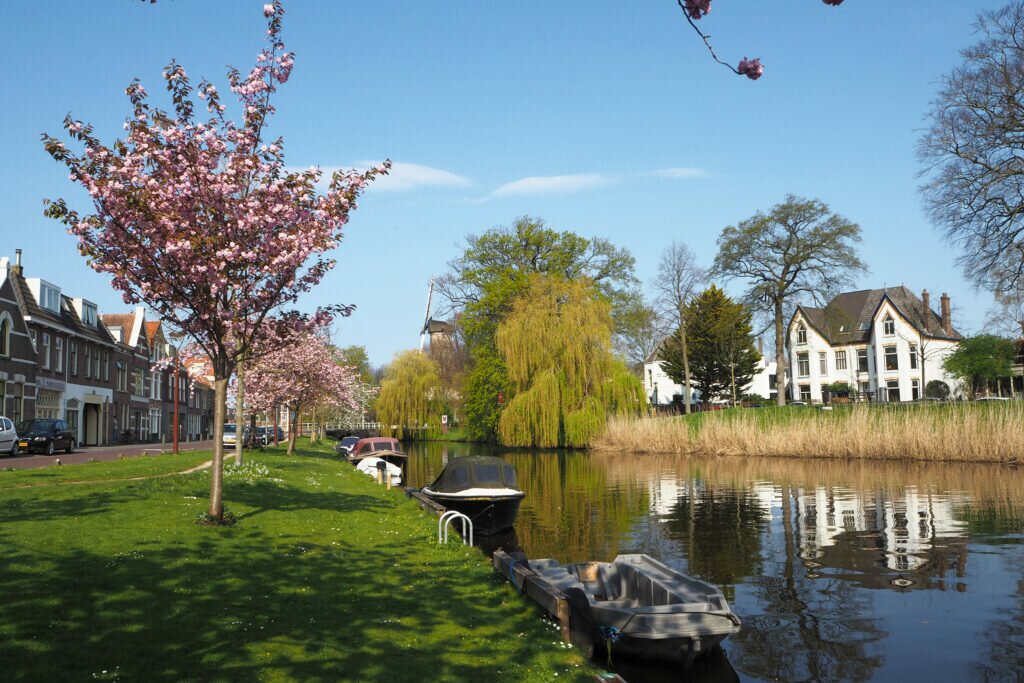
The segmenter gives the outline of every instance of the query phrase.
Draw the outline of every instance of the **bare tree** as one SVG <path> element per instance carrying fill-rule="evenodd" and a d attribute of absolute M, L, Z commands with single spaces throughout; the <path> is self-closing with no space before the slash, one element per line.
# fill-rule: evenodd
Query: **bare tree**
<path fill-rule="evenodd" d="M 921 174 L 928 181 L 920 188 L 928 215 L 938 228 L 943 229 L 948 240 L 964 249 L 959 261 L 968 280 L 1003 297 L 1024 286 L 1024 3 L 1018 0 L 999 10 L 980 14 L 975 26 L 980 42 L 960 52 L 964 62 L 942 80 L 942 85 L 929 113 L 930 125 L 919 141 L 918 156 L 923 165 Z"/>
<path fill-rule="evenodd" d="M 657 349 L 662 337 L 662 329 L 656 309 L 646 302 L 638 289 L 627 294 L 614 316 L 615 331 L 612 338 L 614 351 L 621 357 L 635 374 L 642 374 L 644 361 Z"/>
<path fill-rule="evenodd" d="M 858 225 L 831 211 L 823 202 L 788 195 L 784 202 L 773 207 L 769 214 L 758 213 L 734 226 L 725 227 L 718 241 L 719 250 L 711 273 L 726 278 L 744 280 L 749 284 L 744 297 L 751 308 L 770 311 L 773 317 L 775 336 L 777 404 L 785 406 L 785 389 L 786 347 L 784 335 L 785 315 L 789 305 L 808 299 L 821 303 L 852 282 L 854 274 L 865 271 L 866 267 L 856 253 L 855 244 L 861 242 L 861 230 Z"/>
<path fill-rule="evenodd" d="M 691 409 L 691 396 L 689 362 L 687 347 L 687 313 L 690 300 L 701 291 L 707 280 L 708 275 L 707 270 L 698 265 L 696 257 L 686 244 L 674 241 L 663 250 L 658 269 L 658 275 L 653 287 L 657 310 L 662 321 L 665 344 L 677 344 L 683 370 L 684 409 L 687 414 Z"/>

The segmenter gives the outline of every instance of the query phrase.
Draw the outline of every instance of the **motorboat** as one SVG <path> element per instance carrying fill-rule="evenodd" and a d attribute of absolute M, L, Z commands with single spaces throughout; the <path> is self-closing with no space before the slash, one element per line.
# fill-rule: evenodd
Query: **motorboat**
<path fill-rule="evenodd" d="M 715 586 L 684 574 L 645 554 L 623 554 L 608 562 L 582 562 L 563 566 L 553 559 L 528 560 L 529 570 L 540 580 L 566 596 L 576 622 L 572 631 L 583 630 L 592 642 L 606 642 L 614 655 L 691 664 L 696 657 L 711 650 L 729 636 L 740 631 L 741 621 L 731 610 L 722 592 Z"/>
<path fill-rule="evenodd" d="M 339 455 L 341 455 L 347 458 L 352 452 L 352 450 L 356 443 L 360 440 L 359 437 L 353 436 L 345 436 L 338 441 L 335 445 L 335 452 Z"/>
<path fill-rule="evenodd" d="M 363 473 L 373 477 L 377 477 L 379 472 L 390 475 L 391 485 L 396 486 L 401 485 L 403 473 L 402 468 L 379 457 L 366 457 L 359 460 L 356 464 L 356 469 Z"/>
<path fill-rule="evenodd" d="M 499 457 L 489 456 L 468 456 L 450 459 L 434 483 L 421 489 L 422 494 L 448 509 L 463 513 L 471 519 L 475 536 L 487 536 L 500 533 L 513 527 L 520 504 L 526 495 L 517 487 L 515 470 L 512 465 Z"/>
<path fill-rule="evenodd" d="M 408 459 L 408 455 L 402 451 L 400 442 L 396 439 L 388 437 L 370 437 L 360 439 L 351 446 L 351 450 L 345 457 L 351 463 L 357 465 L 363 459 L 371 457 L 380 458 L 403 469 Z"/>

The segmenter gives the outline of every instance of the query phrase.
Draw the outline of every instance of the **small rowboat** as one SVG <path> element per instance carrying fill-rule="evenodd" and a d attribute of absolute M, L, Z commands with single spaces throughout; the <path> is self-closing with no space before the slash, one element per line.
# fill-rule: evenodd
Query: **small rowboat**
<path fill-rule="evenodd" d="M 553 559 L 529 560 L 529 569 L 539 579 L 566 596 L 573 614 L 574 634 L 582 630 L 591 643 L 604 641 L 610 644 L 613 653 L 631 657 L 679 662 L 689 665 L 695 658 L 712 649 L 740 629 L 740 619 L 731 611 L 723 594 L 717 587 L 681 573 L 649 556 L 641 554 L 618 555 L 612 562 L 583 562 L 562 566 Z"/>

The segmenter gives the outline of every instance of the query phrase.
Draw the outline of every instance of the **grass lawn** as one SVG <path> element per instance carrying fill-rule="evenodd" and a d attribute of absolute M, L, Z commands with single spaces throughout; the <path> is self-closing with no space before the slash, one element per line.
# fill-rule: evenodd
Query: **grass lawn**
<path fill-rule="evenodd" d="M 275 448 L 247 455 L 256 466 L 225 474 L 225 505 L 239 520 L 233 528 L 208 528 L 192 522 L 206 507 L 210 473 L 128 480 L 190 467 L 208 457 L 202 454 L 170 455 L 50 469 L 43 472 L 0 471 L 0 591 L 0 676 L 5 680 L 237 681 L 388 681 L 590 680 L 596 670 L 559 642 L 557 630 L 497 575 L 481 552 L 452 543 L 441 548 L 436 542 L 436 521 L 397 490 L 389 492 L 329 453 L 329 442 L 286 456 Z"/>

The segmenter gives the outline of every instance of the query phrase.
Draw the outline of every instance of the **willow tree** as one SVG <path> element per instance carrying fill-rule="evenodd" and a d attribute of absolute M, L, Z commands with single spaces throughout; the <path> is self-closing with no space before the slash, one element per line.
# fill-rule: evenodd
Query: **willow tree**
<path fill-rule="evenodd" d="M 531 277 L 526 294 L 515 302 L 510 313 L 498 328 L 495 339 L 515 392 L 499 419 L 498 433 L 502 442 L 509 446 L 585 447 L 603 425 L 607 415 L 639 411 L 645 402 L 642 384 L 611 352 L 613 324 L 609 304 L 586 279 L 568 281 L 556 276 L 536 274 Z"/>
<path fill-rule="evenodd" d="M 441 410 L 440 391 L 441 385 L 437 366 L 430 357 L 416 350 L 398 353 L 390 365 L 381 386 L 376 408 L 379 421 L 383 429 L 401 440 L 409 428 L 417 429 L 425 426 L 428 430 L 438 428 Z"/>

